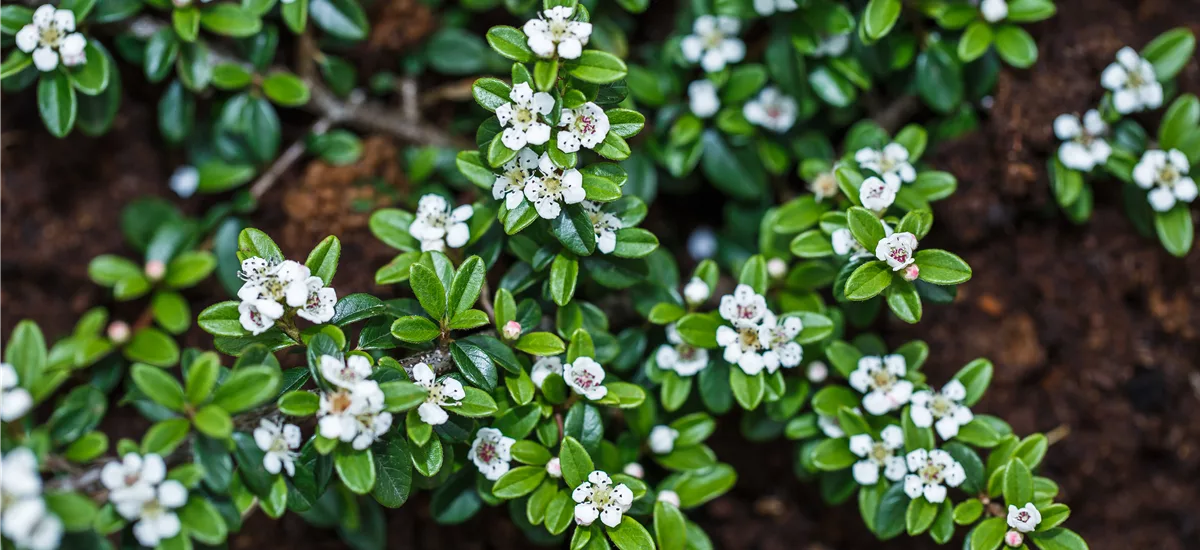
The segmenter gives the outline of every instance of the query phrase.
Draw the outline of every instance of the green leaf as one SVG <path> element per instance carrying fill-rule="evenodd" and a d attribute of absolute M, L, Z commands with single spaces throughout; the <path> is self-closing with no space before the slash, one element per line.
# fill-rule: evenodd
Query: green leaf
<path fill-rule="evenodd" d="M 301 106 L 309 102 L 310 94 L 308 86 L 296 75 L 281 71 L 269 74 L 262 82 L 262 90 L 272 102 L 282 106 L 293 107 Z"/>
<path fill-rule="evenodd" d="M 1074 532 L 1064 528 L 1054 528 L 1043 531 L 1036 531 L 1026 535 L 1042 550 L 1086 550 L 1090 547 L 1079 535 Z"/>
<path fill-rule="evenodd" d="M 966 389 L 966 395 L 962 403 L 968 406 L 972 406 L 980 400 L 991 381 L 994 369 L 992 363 L 986 359 L 980 358 L 970 362 L 954 375 L 954 379 L 962 383 Z"/>
<path fill-rule="evenodd" d="M 902 6 L 900 0 L 870 0 L 863 14 L 863 24 L 866 35 L 872 39 L 877 40 L 887 35 L 898 21 Z"/>
<path fill-rule="evenodd" d="M 923 309 L 921 299 L 915 286 L 911 282 L 894 279 L 890 285 L 884 290 L 886 301 L 890 309 L 895 315 L 906 323 L 915 324 L 921 319 Z"/>
<path fill-rule="evenodd" d="M 467 310 L 473 306 L 479 297 L 480 291 L 485 280 L 485 270 L 482 260 L 477 256 L 471 256 L 464 261 L 455 275 L 450 289 L 447 315 L 452 317 Z"/>
<path fill-rule="evenodd" d="M 960 62 L 941 46 L 932 46 L 917 56 L 916 67 L 917 88 L 918 94 L 931 108 L 942 113 L 949 113 L 963 101 L 964 91 L 963 70 Z"/>
<path fill-rule="evenodd" d="M 549 288 L 551 297 L 557 305 L 564 306 L 570 301 L 574 294 L 579 271 L 578 261 L 573 257 L 561 253 L 556 255 L 552 263 L 549 278 Z"/>
<path fill-rule="evenodd" d="M 847 224 L 854 237 L 868 252 L 874 252 L 879 241 L 885 237 L 884 227 L 878 218 L 870 211 L 861 207 L 851 207 L 847 212 Z"/>
<path fill-rule="evenodd" d="M 48 492 L 43 495 L 46 508 L 62 521 L 62 528 L 69 532 L 77 532 L 91 529 L 93 522 L 96 518 L 100 507 L 88 497 L 76 492 Z"/>
<path fill-rule="evenodd" d="M 601 84 L 611 83 L 624 78 L 628 71 L 624 61 L 609 53 L 602 51 L 589 49 L 582 52 L 574 67 L 570 69 L 570 75 L 586 82 Z"/>
<path fill-rule="evenodd" d="M 644 127 L 645 123 L 645 116 L 640 112 L 628 109 L 611 109 L 606 112 L 610 125 L 610 131 L 623 138 L 628 139 L 633 137 L 639 133 Z"/>
<path fill-rule="evenodd" d="M 547 473 L 545 468 L 541 466 L 521 466 L 512 469 L 497 479 L 492 488 L 492 492 L 495 496 L 505 499 L 519 498 L 533 492 L 542 482 L 546 477 Z"/>
<path fill-rule="evenodd" d="M 75 91 L 71 84 L 69 79 L 63 71 L 56 71 L 42 74 L 38 83 L 37 93 L 39 114 L 48 130 L 56 137 L 62 138 L 66 136 L 74 126 L 77 114 L 78 104 Z"/>
<path fill-rule="evenodd" d="M 272 399 L 277 393 L 282 377 L 279 367 L 270 365 L 259 365 L 235 368 L 214 393 L 212 403 L 232 414 L 251 409 Z"/>
<path fill-rule="evenodd" d="M 354 0 L 310 0 L 309 9 L 310 16 L 314 23 L 323 30 L 331 35 L 344 40 L 354 41 L 364 39 L 368 35 L 369 24 L 365 13 L 359 3 Z"/>
<path fill-rule="evenodd" d="M 967 27 L 959 41 L 957 51 L 960 60 L 967 62 L 973 61 L 985 54 L 992 44 L 993 34 L 991 26 L 981 20 L 976 20 Z"/>
<path fill-rule="evenodd" d="M 814 467 L 824 471 L 838 471 L 849 467 L 860 459 L 850 451 L 848 440 L 844 438 L 838 439 L 825 439 L 816 445 L 811 455 Z"/>
<path fill-rule="evenodd" d="M 411 266 L 410 283 L 412 289 L 423 309 L 434 319 L 442 319 L 446 312 L 446 290 L 436 273 L 430 268 L 423 264 L 418 263 Z"/>
<path fill-rule="evenodd" d="M 283 19 L 288 28 L 295 34 L 301 34 L 306 27 L 307 23 L 309 8 L 309 0 L 294 0 L 290 3 L 282 3 L 280 10 Z"/>
<path fill-rule="evenodd" d="M 16 35 L 25 25 L 32 24 L 33 10 L 28 7 L 21 5 L 8 4 L 0 8 L 0 31 L 7 35 Z"/>
<path fill-rule="evenodd" d="M 994 550 L 1002 544 L 1004 535 L 1007 531 L 1007 526 L 1004 518 L 994 517 L 983 520 L 969 535 L 969 550 Z"/>
<path fill-rule="evenodd" d="M 341 445 L 334 453 L 334 465 L 340 479 L 351 492 L 358 494 L 367 494 L 371 492 L 377 480 L 374 456 L 371 449 L 360 451 L 353 450 L 346 445 Z"/>
<path fill-rule="evenodd" d="M 1051 17 L 1056 13 L 1056 6 L 1052 0 L 1011 0 L 1008 4 L 1008 12 L 1007 21 L 1018 23 L 1042 21 Z"/>
<path fill-rule="evenodd" d="M 209 500 L 202 498 L 189 498 L 186 504 L 178 512 L 180 522 L 187 530 L 189 536 L 206 545 L 220 545 L 225 541 L 228 531 L 226 523 L 219 511 Z"/>
<path fill-rule="evenodd" d="M 1004 471 L 1003 490 L 1005 501 L 1019 507 L 1033 500 L 1033 482 L 1032 475 L 1028 467 L 1022 459 L 1014 457 L 1008 464 Z"/>
<path fill-rule="evenodd" d="M 176 411 L 182 411 L 184 403 L 184 390 L 180 383 L 174 378 L 161 369 L 144 364 L 138 363 L 131 367 L 130 374 L 135 385 L 152 400 L 159 404 Z"/>
<path fill-rule="evenodd" d="M 233 37 L 247 37 L 257 34 L 262 28 L 262 22 L 259 16 L 240 6 L 232 4 L 223 3 L 206 6 L 201 12 L 201 25 L 210 32 Z"/>
<path fill-rule="evenodd" d="M 638 522 L 630 516 L 625 515 L 618 526 L 614 528 L 605 526 L 605 529 L 610 539 L 619 550 L 650 550 L 655 548 L 655 543 L 649 532 Z"/>
<path fill-rule="evenodd" d="M 488 30 L 486 34 L 487 42 L 496 52 L 512 60 L 523 63 L 531 61 L 535 56 L 527 44 L 527 39 L 523 32 L 515 28 L 507 26 L 495 26 Z"/>
<path fill-rule="evenodd" d="M 1166 32 L 1158 36 L 1143 48 L 1141 56 L 1153 65 L 1158 81 L 1164 82 L 1174 78 L 1191 59 L 1195 50 L 1196 40 L 1191 30 L 1185 27 L 1179 27 Z"/>
<path fill-rule="evenodd" d="M 734 397 L 742 408 L 748 410 L 753 410 L 761 403 L 766 391 L 763 373 L 759 373 L 755 375 L 748 375 L 739 368 L 730 368 L 730 384 Z"/>
<path fill-rule="evenodd" d="M 168 335 L 154 328 L 145 328 L 136 332 L 123 349 L 123 353 L 129 360 L 141 362 L 160 367 L 168 367 L 174 365 L 179 360 L 179 350 L 175 341 Z"/>
<path fill-rule="evenodd" d="M 915 536 L 924 532 L 929 529 L 938 513 L 939 505 L 931 503 L 923 498 L 910 500 L 906 513 L 906 529 L 909 535 Z"/>
<path fill-rule="evenodd" d="M 16 326 L 10 335 L 4 351 L 4 362 L 10 364 L 16 372 L 20 387 L 29 388 L 41 376 L 46 365 L 47 357 L 47 349 L 43 333 L 36 323 L 30 320 L 22 320 Z"/>
<path fill-rule="evenodd" d="M 891 284 L 894 279 L 892 270 L 883 261 L 872 261 L 864 264 L 855 269 L 847 280 L 845 286 L 845 295 L 847 299 L 854 301 L 862 301 L 867 300 L 881 293 Z"/>
<path fill-rule="evenodd" d="M 566 346 L 558 336 L 548 332 L 534 332 L 523 335 L 515 344 L 516 349 L 532 355 L 541 356 L 553 356 L 561 354 L 566 350 Z"/>
<path fill-rule="evenodd" d="M 977 499 L 973 498 L 959 504 L 954 508 L 953 515 L 954 522 L 960 525 L 968 525 L 973 523 L 979 518 L 983 511 L 983 504 Z"/>
<path fill-rule="evenodd" d="M 687 536 L 686 525 L 686 518 L 679 509 L 673 504 L 661 501 L 657 501 L 654 506 L 653 517 L 653 524 L 658 550 L 684 550 Z"/>
<path fill-rule="evenodd" d="M 972 271 L 969 265 L 958 256 L 945 250 L 929 249 L 917 251 L 914 255 L 915 262 L 920 271 L 919 275 L 921 280 L 938 285 L 954 285 L 963 283 L 971 278 Z"/>
<path fill-rule="evenodd" d="M 172 418 L 157 423 L 150 427 L 142 439 L 141 450 L 143 454 L 150 453 L 168 455 L 185 440 L 190 430 L 190 422 L 185 418 Z"/>
<path fill-rule="evenodd" d="M 1037 44 L 1029 33 L 1020 27 L 1013 25 L 1001 25 L 995 33 L 995 44 L 997 53 L 1008 64 L 1018 68 L 1029 68 L 1037 59 L 1038 55 Z"/>
<path fill-rule="evenodd" d="M 330 235 L 321 241 L 309 254 L 304 265 L 311 270 L 312 275 L 320 278 L 325 286 L 330 284 L 336 272 L 341 252 L 341 243 L 337 237 Z"/>
<path fill-rule="evenodd" d="M 93 40 L 88 42 L 85 48 L 86 61 L 85 65 L 69 68 L 68 73 L 73 84 L 77 90 L 86 95 L 95 96 L 101 94 L 109 84 L 111 68 L 108 55 L 98 41 Z"/>
<path fill-rule="evenodd" d="M 1160 241 L 1168 252 L 1177 257 L 1184 257 L 1191 250 L 1195 236 L 1195 232 L 1190 212 L 1186 204 L 1178 204 L 1166 213 L 1156 212 L 1154 216 L 1155 229 Z"/>
<path fill-rule="evenodd" d="M 233 423 L 231 418 L 225 410 L 215 405 L 210 405 L 200 408 L 193 418 L 193 422 L 198 431 L 210 437 L 218 439 L 223 439 L 227 438 L 232 434 L 233 428 Z"/>
<path fill-rule="evenodd" d="M 560 450 L 560 462 L 564 481 L 573 489 L 587 480 L 587 476 L 596 469 L 592 460 L 584 448 L 574 437 L 568 436 L 563 438 Z"/>
<path fill-rule="evenodd" d="M 687 343 L 694 346 L 711 349 L 717 347 L 716 336 L 717 328 L 723 324 L 720 318 L 710 314 L 691 313 L 681 318 L 676 324 L 676 328 L 681 338 Z"/>
<path fill-rule="evenodd" d="M 554 235 L 565 248 L 578 255 L 589 255 L 595 250 L 596 238 L 594 227 L 589 216 L 580 204 L 571 204 L 565 206 L 558 217 L 552 220 L 551 230 Z"/>

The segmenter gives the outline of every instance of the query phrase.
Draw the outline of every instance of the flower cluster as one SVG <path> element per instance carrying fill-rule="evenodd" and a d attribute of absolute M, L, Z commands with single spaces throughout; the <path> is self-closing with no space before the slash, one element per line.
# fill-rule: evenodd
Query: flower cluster
<path fill-rule="evenodd" d="M 472 216 L 474 211 L 472 205 L 463 205 L 452 209 L 450 204 L 442 195 L 428 194 L 421 197 L 415 216 L 408 229 L 410 234 L 421 242 L 421 251 L 444 251 L 446 247 L 459 248 L 467 244 L 470 238 L 470 229 L 466 223 Z"/>
<path fill-rule="evenodd" d="M 42 496 L 42 481 L 38 471 L 37 456 L 27 447 L 17 447 L 5 454 L 0 462 L 0 533 L 18 547 L 33 550 L 52 550 L 58 548 L 63 535 L 64 527 L 60 518 L 48 511 Z"/>
<path fill-rule="evenodd" d="M 318 432 L 322 437 L 351 443 L 354 449 L 366 449 L 389 430 L 393 421 L 392 414 L 384 411 L 384 395 L 378 383 L 368 379 L 372 372 L 370 360 L 355 353 L 344 360 L 328 355 L 321 356 L 319 362 L 320 374 L 332 387 L 320 396 L 318 414 Z"/>
<path fill-rule="evenodd" d="M 612 480 L 605 471 L 595 470 L 588 475 L 588 479 L 572 491 L 572 499 L 577 503 L 574 509 L 575 522 L 581 526 L 590 526 L 598 517 L 604 525 L 614 528 L 619 525 L 624 514 L 632 507 L 633 493 L 625 484 L 614 485 Z"/>
<path fill-rule="evenodd" d="M 749 285 L 738 285 L 733 294 L 722 297 L 719 307 L 720 316 L 732 324 L 718 327 L 716 334 L 717 343 L 724 348 L 723 356 L 726 361 L 736 365 L 749 375 L 755 375 L 766 369 L 770 374 L 782 367 L 795 367 L 801 363 L 803 349 L 794 340 L 802 329 L 802 322 L 796 317 L 777 318 L 767 307 L 764 297 L 756 293 Z"/>
<path fill-rule="evenodd" d="M 60 63 L 68 68 L 86 63 L 86 52 L 87 40 L 81 33 L 75 32 L 76 26 L 75 14 L 71 10 L 63 8 L 56 9 L 53 5 L 47 4 L 39 7 L 33 14 L 32 22 L 24 26 L 15 36 L 16 47 L 22 52 L 31 53 L 34 66 L 41 71 L 54 71 Z"/>
<path fill-rule="evenodd" d="M 162 457 L 156 454 L 139 455 L 129 452 L 120 462 L 114 461 L 106 464 L 101 473 L 101 481 L 109 491 L 109 500 L 121 516 L 127 520 L 136 522 L 133 527 L 133 533 L 139 543 L 148 547 L 156 547 L 160 541 L 176 536 L 181 531 L 181 522 L 175 510 L 183 506 L 188 500 L 187 488 L 179 481 L 166 479 L 166 466 Z"/>
<path fill-rule="evenodd" d="M 275 263 L 259 257 L 250 257 L 241 262 L 241 271 L 237 274 L 245 282 L 238 292 L 240 321 L 243 328 L 255 335 L 265 332 L 274 326 L 276 322 L 285 317 L 288 309 L 294 310 L 296 315 L 315 323 L 324 323 L 332 319 L 337 298 L 334 289 L 326 286 L 321 278 L 313 275 L 307 266 L 291 260 Z"/>

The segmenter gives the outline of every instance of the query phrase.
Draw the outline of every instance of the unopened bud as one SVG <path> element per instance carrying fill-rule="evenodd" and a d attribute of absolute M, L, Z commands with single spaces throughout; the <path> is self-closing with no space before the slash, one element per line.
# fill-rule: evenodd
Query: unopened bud
<path fill-rule="evenodd" d="M 191 5 L 191 0 L 171 0 L 174 6 L 179 8 L 183 8 L 187 7 Z"/>
<path fill-rule="evenodd" d="M 785 261 L 779 258 L 773 258 L 767 262 L 767 270 L 770 277 L 774 279 L 781 279 L 787 274 L 787 265 Z"/>
<path fill-rule="evenodd" d="M 113 321 L 107 328 L 107 336 L 114 344 L 123 344 L 129 340 L 131 331 L 129 325 L 123 321 Z"/>
<path fill-rule="evenodd" d="M 828 367 L 823 361 L 814 361 L 808 365 L 806 373 L 808 379 L 814 383 L 821 383 L 828 377 Z"/>
<path fill-rule="evenodd" d="M 680 500 L 679 496 L 676 492 L 669 490 L 664 490 L 659 492 L 656 500 L 672 504 L 678 507 L 680 504 Z"/>
<path fill-rule="evenodd" d="M 515 340 L 520 337 L 522 330 L 521 324 L 514 320 L 509 320 L 504 326 L 502 332 L 503 338 L 509 340 Z"/>
<path fill-rule="evenodd" d="M 643 466 L 636 462 L 633 462 L 626 465 L 623 469 L 623 471 L 625 474 L 638 479 L 643 479 L 645 474 Z"/>
<path fill-rule="evenodd" d="M 915 281 L 919 276 L 919 267 L 915 264 L 911 264 L 905 268 L 903 274 L 903 278 L 907 281 Z"/>
<path fill-rule="evenodd" d="M 151 260 L 146 263 L 144 270 L 146 276 L 150 281 L 155 282 L 160 281 L 166 273 L 166 264 L 160 260 Z"/>
<path fill-rule="evenodd" d="M 1007 546 L 1015 548 L 1020 547 L 1023 543 L 1023 536 L 1019 531 L 1012 530 L 1005 533 L 1004 541 Z"/>
<path fill-rule="evenodd" d="M 561 478 L 562 474 L 561 463 L 559 457 L 554 457 L 549 460 L 546 465 L 545 468 L 549 476 L 553 478 Z"/>

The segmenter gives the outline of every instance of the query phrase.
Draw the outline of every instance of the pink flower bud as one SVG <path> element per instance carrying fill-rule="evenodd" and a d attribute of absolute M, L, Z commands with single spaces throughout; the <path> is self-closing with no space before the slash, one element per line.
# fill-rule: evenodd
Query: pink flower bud
<path fill-rule="evenodd" d="M 634 462 L 626 465 L 623 470 L 625 474 L 638 479 L 643 479 L 645 474 L 644 469 L 639 463 Z"/>
<path fill-rule="evenodd" d="M 919 276 L 919 267 L 915 264 L 911 264 L 904 269 L 903 278 L 907 281 L 912 281 L 916 280 Z"/>
<path fill-rule="evenodd" d="M 502 333 L 503 338 L 509 340 L 515 340 L 520 337 L 522 329 L 521 324 L 514 320 L 510 320 L 504 325 Z"/>
<path fill-rule="evenodd" d="M 1006 532 L 1004 539 L 1005 544 L 1010 547 L 1018 547 L 1022 545 L 1023 541 L 1023 536 L 1021 533 L 1014 530 Z"/>
<path fill-rule="evenodd" d="M 126 323 L 122 321 L 113 321 L 107 328 L 107 336 L 113 343 L 122 344 L 128 341 L 130 337 L 130 326 Z"/>
<path fill-rule="evenodd" d="M 562 474 L 561 463 L 559 457 L 554 457 L 548 461 L 545 467 L 549 476 L 553 478 L 561 478 Z"/>
<path fill-rule="evenodd" d="M 146 276 L 150 281 L 155 282 L 161 280 L 166 273 L 166 264 L 160 260 L 151 260 L 145 264 L 144 272 Z"/>
<path fill-rule="evenodd" d="M 821 361 L 815 361 L 809 365 L 806 373 L 809 380 L 814 383 L 821 383 L 827 378 L 829 370 L 827 365 Z"/>
<path fill-rule="evenodd" d="M 787 273 L 787 263 L 783 260 L 779 258 L 773 258 L 767 262 L 767 270 L 770 277 L 776 279 L 783 278 Z"/>

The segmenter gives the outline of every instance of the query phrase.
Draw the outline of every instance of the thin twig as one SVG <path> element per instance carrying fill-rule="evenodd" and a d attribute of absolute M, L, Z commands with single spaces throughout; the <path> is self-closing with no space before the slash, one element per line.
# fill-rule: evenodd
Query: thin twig
<path fill-rule="evenodd" d="M 302 157 L 306 149 L 306 142 L 309 135 L 318 135 L 323 134 L 343 120 L 340 118 L 336 118 L 331 115 L 344 113 L 339 112 L 324 115 L 311 126 L 310 131 L 290 145 L 276 160 L 267 171 L 260 175 L 250 189 L 251 196 L 256 200 L 260 199 L 289 168 Z M 347 113 L 351 112 L 365 101 L 365 95 L 356 90 L 350 97 L 346 103 Z"/>
<path fill-rule="evenodd" d="M 491 294 L 488 282 L 485 276 L 481 286 L 479 302 L 481 306 L 490 319 L 495 320 L 495 314 L 490 294 Z"/>

